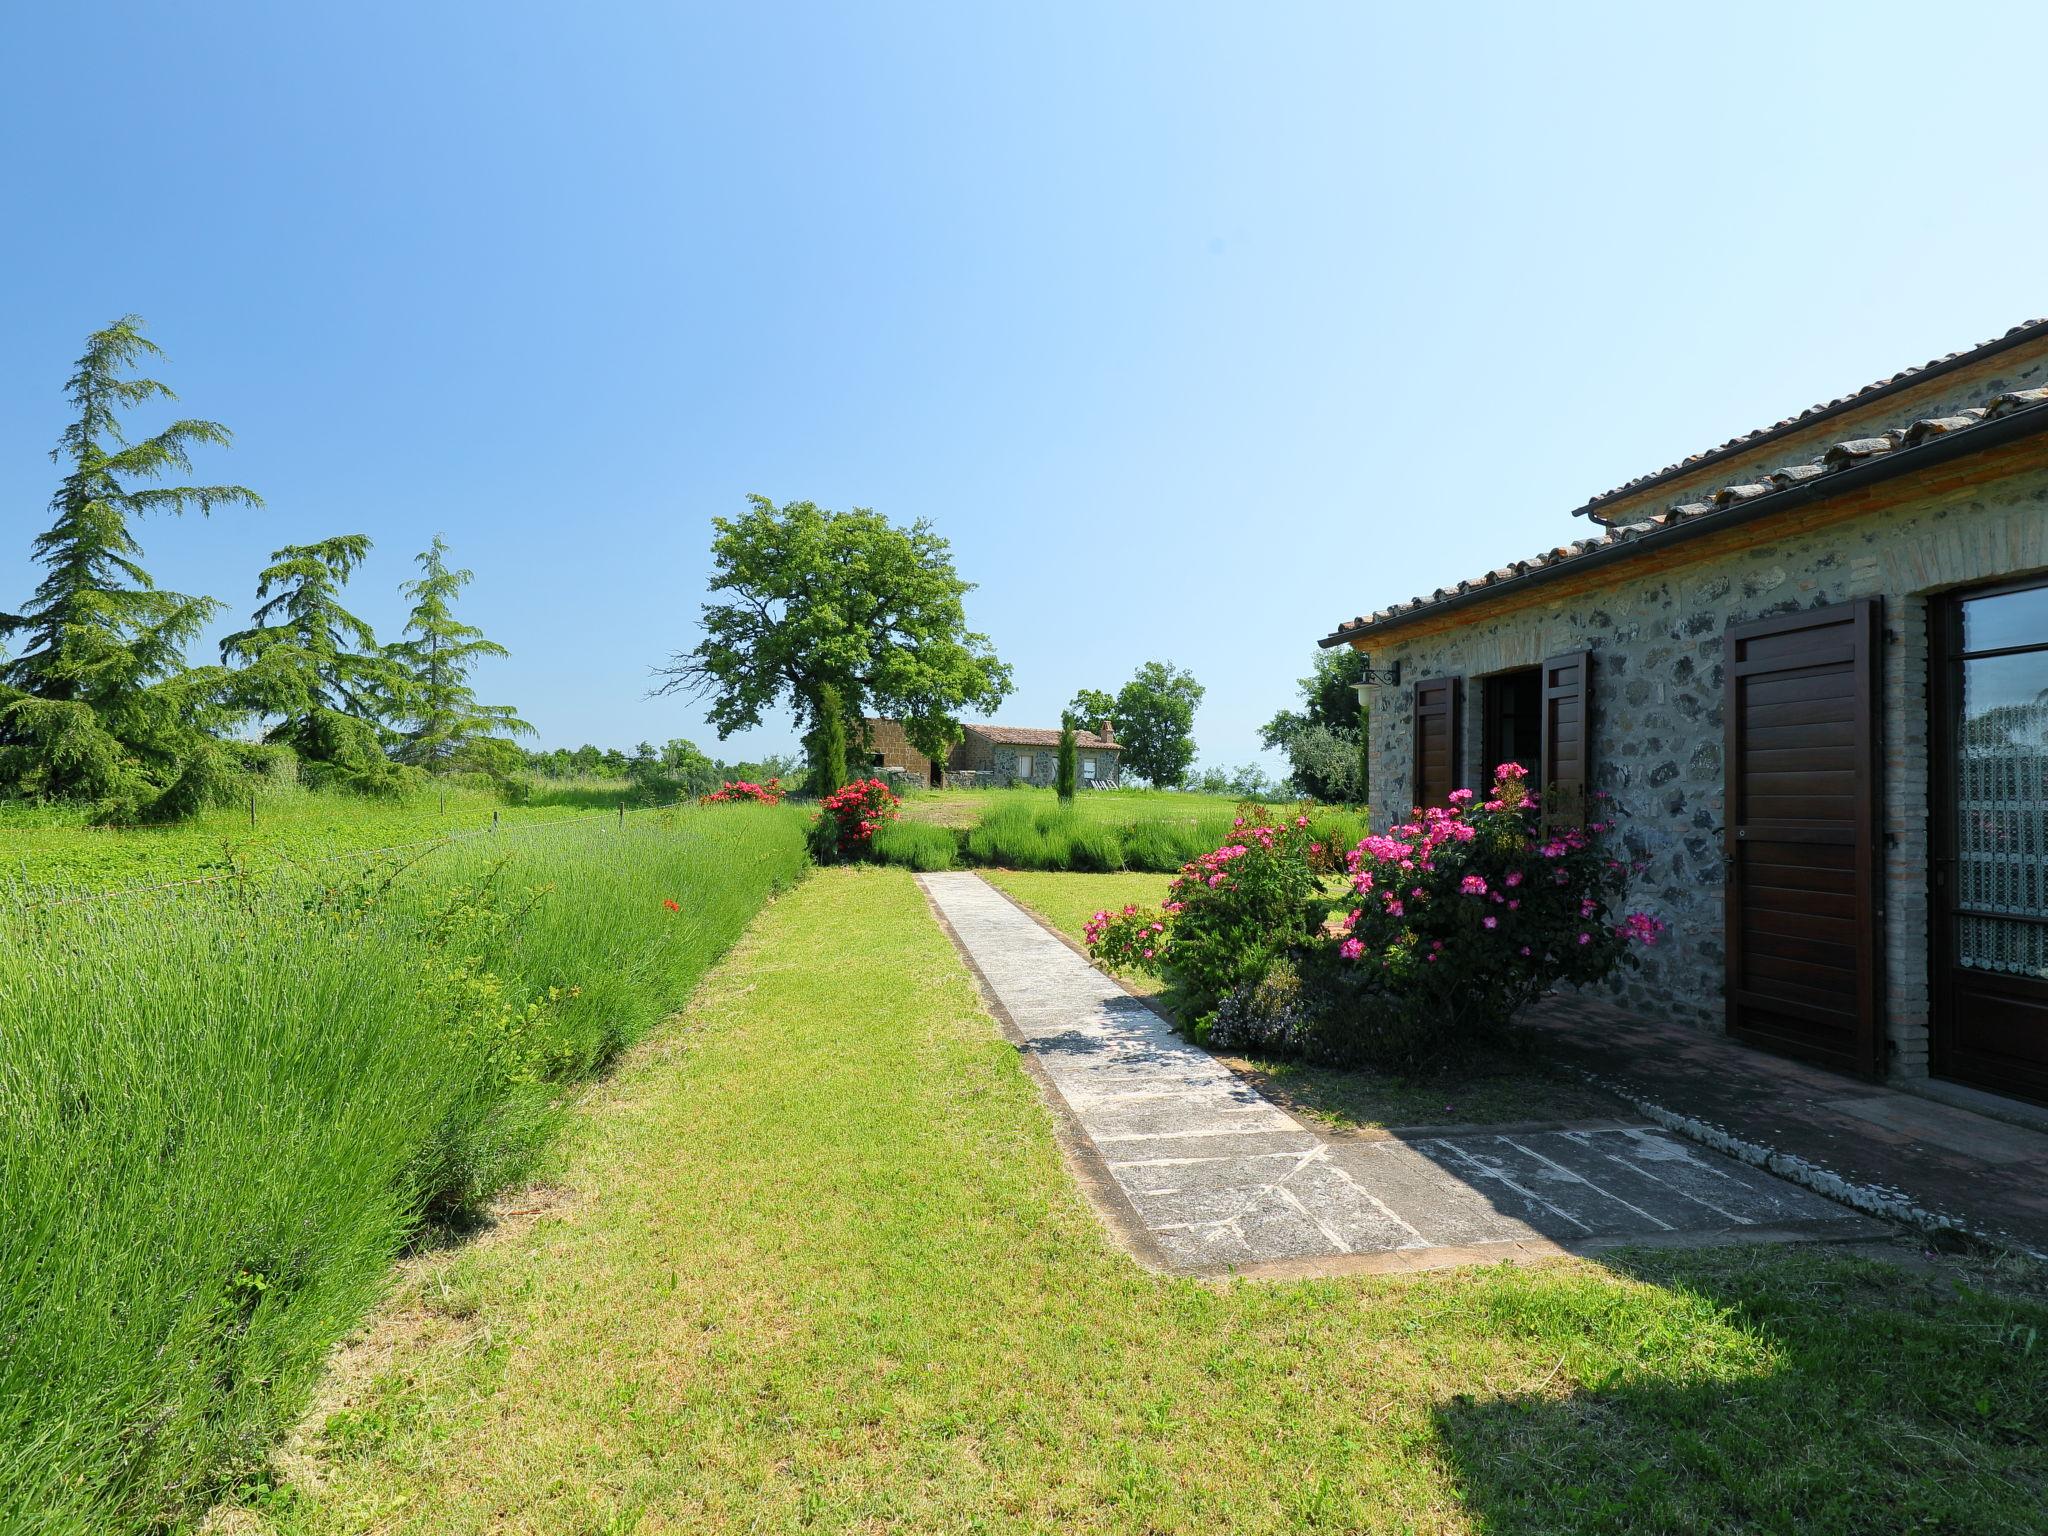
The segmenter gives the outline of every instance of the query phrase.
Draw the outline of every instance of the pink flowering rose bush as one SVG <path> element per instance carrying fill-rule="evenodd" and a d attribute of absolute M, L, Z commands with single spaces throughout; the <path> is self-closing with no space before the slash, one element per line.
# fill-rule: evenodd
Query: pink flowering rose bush
<path fill-rule="evenodd" d="M 1121 912 L 1097 911 L 1084 928 L 1090 953 L 1113 969 L 1137 970 L 1162 977 L 1176 988 L 1180 1005 L 1198 1020 L 1210 1014 L 1231 990 L 1258 981 L 1277 958 L 1309 940 L 1326 919 L 1328 900 L 1321 890 L 1321 874 L 1337 866 L 1325 845 L 1314 837 L 1306 813 L 1276 815 L 1264 806 L 1240 805 L 1228 842 L 1180 869 L 1157 911 L 1127 905 Z"/>
<path fill-rule="evenodd" d="M 1622 914 L 1634 870 L 1602 849 L 1609 825 L 1545 827 L 1520 765 L 1502 764 L 1484 801 L 1469 790 L 1454 791 L 1450 806 L 1418 811 L 1410 821 L 1364 839 L 1346 858 L 1350 909 L 1334 926 L 1333 942 L 1314 957 L 1315 978 L 1352 1050 L 1371 1059 L 1409 1063 L 1506 1028 L 1518 1011 L 1559 983 L 1595 983 L 1638 961 L 1636 949 L 1655 942 L 1665 925 L 1645 913 Z"/>
<path fill-rule="evenodd" d="M 1485 798 L 1459 790 L 1448 807 L 1416 811 L 1412 820 L 1361 840 L 1339 863 L 1300 817 L 1276 823 L 1248 813 L 1230 843 L 1184 868 L 1159 911 L 1098 912 L 1086 931 L 1091 952 L 1110 966 L 1144 969 L 1173 982 L 1196 1036 L 1218 1044 L 1279 1050 L 1324 1059 L 1409 1067 L 1504 1029 L 1520 1009 L 1558 984 L 1602 981 L 1662 934 L 1664 925 L 1652 915 L 1622 912 L 1634 871 L 1600 846 L 1609 826 L 1546 827 L 1519 765 L 1503 764 Z M 1345 887 L 1334 918 L 1324 877 L 1341 870 Z"/>

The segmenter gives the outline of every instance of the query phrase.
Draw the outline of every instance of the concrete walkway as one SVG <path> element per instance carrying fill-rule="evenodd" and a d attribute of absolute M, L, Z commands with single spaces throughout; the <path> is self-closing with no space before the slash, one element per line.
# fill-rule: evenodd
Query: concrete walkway
<path fill-rule="evenodd" d="M 1886 1229 L 1815 1194 L 1667 1135 L 1656 1126 L 1623 1122 L 1336 1136 L 1303 1124 L 1256 1092 L 980 877 L 970 873 L 920 875 L 921 886 L 1066 1120 L 1068 1148 L 1099 1206 L 1142 1258 L 1180 1272 L 1302 1273 L 1417 1268 L 1636 1244 L 1704 1243 L 1794 1237 L 1872 1237 Z"/>

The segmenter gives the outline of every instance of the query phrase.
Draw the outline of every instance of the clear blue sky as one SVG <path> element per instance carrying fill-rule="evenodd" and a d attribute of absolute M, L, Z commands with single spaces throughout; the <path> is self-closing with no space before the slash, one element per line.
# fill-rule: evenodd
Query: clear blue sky
<path fill-rule="evenodd" d="M 478 576 L 467 613 L 514 652 L 481 678 L 484 697 L 519 704 L 549 745 L 690 737 L 728 757 L 792 745 L 786 722 L 717 748 L 698 706 L 644 698 L 649 664 L 694 640 L 711 519 L 753 492 L 933 520 L 976 582 L 969 613 L 1017 670 L 1006 722 L 1047 724 L 1078 685 L 1111 687 L 1152 656 L 1189 665 L 1210 690 L 1196 727 L 1203 762 L 1241 763 L 1336 620 L 1573 537 L 1588 494 L 2048 309 L 2048 172 L 2036 124 L 2048 13 L 2038 6 L 1464 7 L 1089 5 L 348 4 L 16 6 L 0 56 L 0 605 L 26 594 L 63 412 L 58 390 L 85 332 L 129 310 L 145 315 L 185 405 L 239 435 L 205 472 L 255 486 L 270 505 L 142 530 L 158 582 L 249 608 L 254 571 L 277 544 L 364 530 L 378 543 L 354 595 L 379 627 L 396 629 L 409 557 L 438 529 Z"/>

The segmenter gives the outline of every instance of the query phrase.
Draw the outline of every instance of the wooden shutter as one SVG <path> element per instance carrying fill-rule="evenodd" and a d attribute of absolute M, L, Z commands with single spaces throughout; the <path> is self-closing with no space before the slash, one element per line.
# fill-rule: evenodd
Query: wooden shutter
<path fill-rule="evenodd" d="M 1449 793 L 1457 786 L 1462 730 L 1462 680 L 1454 676 L 1419 682 L 1415 688 L 1413 707 L 1413 769 L 1410 788 L 1415 806 L 1447 806 Z"/>
<path fill-rule="evenodd" d="M 1880 602 L 1864 600 L 1739 625 L 1726 633 L 1726 1001 L 1729 1032 L 1758 1045 L 1871 1075 L 1879 1068 L 1882 914 L 1877 823 L 1879 796 L 1878 666 L 1881 653 Z"/>
<path fill-rule="evenodd" d="M 1540 790 L 1545 821 L 1553 824 L 1584 825 L 1590 774 L 1590 727 L 1592 652 L 1580 651 L 1547 659 L 1542 666 L 1542 704 L 1540 742 Z"/>

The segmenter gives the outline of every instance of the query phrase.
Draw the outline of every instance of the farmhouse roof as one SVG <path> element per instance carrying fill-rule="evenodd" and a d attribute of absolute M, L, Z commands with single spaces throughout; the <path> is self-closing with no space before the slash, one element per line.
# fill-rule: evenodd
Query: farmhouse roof
<path fill-rule="evenodd" d="M 1585 516 L 1655 485 L 1679 478 L 1720 460 L 1747 453 L 1771 441 L 1945 373 L 1958 370 L 2048 332 L 2048 318 L 2034 318 L 2012 327 L 2000 336 L 1895 373 L 1835 399 L 1824 402 L 1657 470 L 1631 479 L 1588 500 L 1574 515 Z"/>
<path fill-rule="evenodd" d="M 1748 521 L 1918 467 L 1930 465 L 2048 429 L 2048 387 L 2000 393 L 1980 406 L 1900 424 L 1878 434 L 1837 442 L 1816 459 L 1783 466 L 1744 483 L 1728 485 L 1639 520 L 1606 528 L 1602 537 L 1577 540 L 1466 581 L 1345 622 L 1319 643 L 1326 647 L 1346 643 L 1377 630 L 1460 607 L 1573 572 L 1635 556 L 1697 534 Z"/>
<path fill-rule="evenodd" d="M 1007 727 L 996 725 L 966 724 L 964 729 L 994 744 L 1036 747 L 1057 747 L 1062 732 L 1056 729 Z M 1121 751 L 1120 745 L 1089 730 L 1076 730 L 1076 743 L 1078 747 L 1107 751 Z"/>

